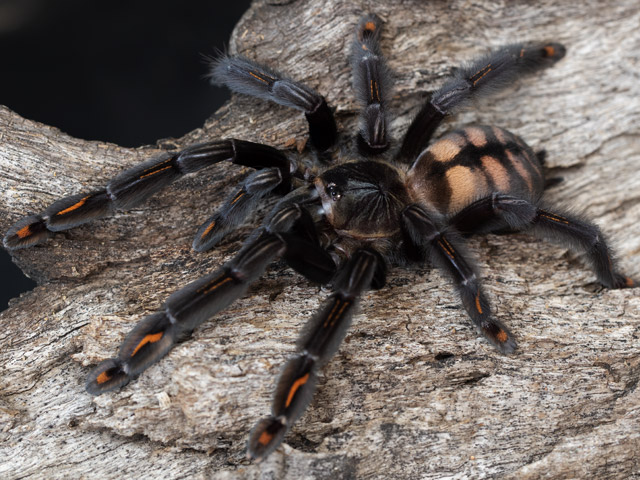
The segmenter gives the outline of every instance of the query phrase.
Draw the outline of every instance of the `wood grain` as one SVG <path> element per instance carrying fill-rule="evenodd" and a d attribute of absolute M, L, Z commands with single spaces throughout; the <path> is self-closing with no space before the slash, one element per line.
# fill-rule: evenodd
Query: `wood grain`
<path fill-rule="evenodd" d="M 243 298 L 207 324 L 123 391 L 94 398 L 84 392 L 84 380 L 91 365 L 113 354 L 136 320 L 154 311 L 171 292 L 217 266 L 236 251 L 252 225 L 243 227 L 212 252 L 197 254 L 189 248 L 197 226 L 209 216 L 244 171 L 233 165 L 220 165 L 197 176 L 185 178 L 140 207 L 54 237 L 43 246 L 13 253 L 15 262 L 40 285 L 0 315 L 0 475 L 4 478 L 279 478 L 640 478 L 640 302 L 637 289 L 610 291 L 599 289 L 580 257 L 522 234 L 471 239 L 468 249 L 480 262 L 487 292 L 497 314 L 517 336 L 520 348 L 514 356 L 501 356 L 479 337 L 466 317 L 448 281 L 428 268 L 394 269 L 384 290 L 366 295 L 343 347 L 326 368 L 314 401 L 278 451 L 260 465 L 244 460 L 247 432 L 268 410 L 276 376 L 294 346 L 297 332 L 327 294 L 278 264 Z M 636 0 L 578 2 L 513 2 L 311 1 L 256 1 L 237 26 L 229 49 L 272 65 L 326 94 L 342 132 L 355 132 L 357 113 L 347 58 L 353 28 L 362 14 L 372 9 L 385 21 L 382 45 L 394 74 L 391 132 L 398 140 L 427 92 L 433 91 L 456 65 L 493 47 L 519 40 L 557 40 L 568 46 L 568 56 L 552 69 L 524 81 L 456 116 L 441 131 L 472 122 L 499 125 L 523 137 L 535 149 L 546 148 L 552 172 L 566 180 L 547 194 L 547 201 L 582 211 L 606 231 L 626 273 L 640 279 L 640 7 Z M 237 95 L 201 127 L 186 136 L 135 149 L 79 140 L 0 108 L 0 230 L 4 231 L 21 216 L 42 210 L 57 198 L 100 186 L 117 173 L 163 150 L 218 137 L 235 137 L 283 147 L 306 139 L 305 119 L 288 109 Z"/>

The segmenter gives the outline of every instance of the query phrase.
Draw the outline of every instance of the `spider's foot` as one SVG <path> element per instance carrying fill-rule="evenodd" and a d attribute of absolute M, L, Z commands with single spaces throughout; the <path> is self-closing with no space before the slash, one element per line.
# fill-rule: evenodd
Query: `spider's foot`
<path fill-rule="evenodd" d="M 560 43 L 554 42 L 549 42 L 551 43 L 544 44 L 542 48 L 543 50 L 543 57 L 548 58 L 554 62 L 559 60 L 563 58 L 566 54 L 566 47 Z"/>
<path fill-rule="evenodd" d="M 274 417 L 268 417 L 259 421 L 251 432 L 248 442 L 247 449 L 247 458 L 254 460 L 261 460 L 270 454 L 280 445 L 287 431 L 287 427 L 278 419 Z"/>
<path fill-rule="evenodd" d="M 4 238 L 3 243 L 6 249 L 11 250 L 30 247 L 43 242 L 53 234 L 47 229 L 45 220 L 39 214 L 21 219 L 10 228 Z"/>
<path fill-rule="evenodd" d="M 501 323 L 493 319 L 482 323 L 480 330 L 489 341 L 496 348 L 503 354 L 510 354 L 514 352 L 517 347 L 517 344 L 511 332 Z"/>
<path fill-rule="evenodd" d="M 611 288 L 617 289 L 626 288 L 635 288 L 638 284 L 631 278 L 618 273 L 613 274 L 614 279 L 613 284 Z"/>
<path fill-rule="evenodd" d="M 87 379 L 86 388 L 87 392 L 93 395 L 97 395 L 120 388 L 128 383 L 131 378 L 124 369 L 124 365 L 120 360 L 112 358 L 101 362 L 89 375 Z"/>

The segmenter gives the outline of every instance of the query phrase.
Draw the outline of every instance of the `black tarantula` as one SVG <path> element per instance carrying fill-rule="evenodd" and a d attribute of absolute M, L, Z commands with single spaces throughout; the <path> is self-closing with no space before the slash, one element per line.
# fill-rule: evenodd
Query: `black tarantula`
<path fill-rule="evenodd" d="M 509 329 L 493 317 L 471 259 L 463 250 L 463 236 L 480 232 L 522 230 L 584 250 L 600 283 L 609 288 L 632 287 L 633 281 L 618 272 L 600 230 L 588 221 L 542 208 L 539 204 L 545 185 L 542 153 L 535 154 L 518 136 L 496 126 L 471 126 L 451 132 L 429 146 L 430 138 L 445 117 L 469 101 L 513 82 L 517 77 L 551 66 L 565 55 L 565 47 L 556 43 L 509 45 L 462 67 L 426 102 L 410 125 L 397 152 L 390 155 L 386 105 L 390 90 L 390 76 L 380 52 L 380 18 L 368 14 L 357 24 L 351 59 L 356 94 L 361 105 L 360 126 L 352 152 L 338 156 L 337 130 L 332 111 L 321 94 L 260 64 L 241 57 L 222 57 L 215 62 L 210 76 L 236 92 L 248 94 L 305 112 L 315 161 L 311 164 L 298 163 L 274 147 L 233 139 L 211 141 L 158 157 L 121 173 L 100 190 L 60 199 L 40 214 L 21 219 L 7 233 L 3 242 L 8 249 L 31 247 L 53 234 L 137 204 L 178 178 L 224 160 L 256 169 L 198 231 L 192 246 L 199 251 L 208 250 L 244 221 L 264 197 L 273 192 L 283 196 L 236 256 L 219 269 L 170 295 L 159 312 L 142 319 L 126 338 L 117 357 L 103 361 L 88 375 L 87 392 L 96 395 L 122 387 L 159 359 L 205 321 L 240 297 L 274 259 L 282 257 L 290 266 L 312 281 L 333 284 L 334 292 L 306 326 L 298 341 L 298 353 L 288 361 L 279 377 L 270 415 L 257 423 L 248 440 L 248 455 L 256 460 L 272 453 L 311 401 L 320 368 L 334 355 L 345 335 L 360 295 L 369 288 L 379 289 L 384 285 L 387 266 L 428 260 L 451 277 L 467 313 L 482 334 L 502 353 L 512 353 L 517 345 Z"/>

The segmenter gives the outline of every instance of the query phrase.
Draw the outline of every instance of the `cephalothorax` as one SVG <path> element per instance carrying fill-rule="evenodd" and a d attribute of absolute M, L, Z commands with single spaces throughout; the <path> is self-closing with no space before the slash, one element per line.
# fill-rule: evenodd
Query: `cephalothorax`
<path fill-rule="evenodd" d="M 600 282 L 608 288 L 631 287 L 634 281 L 618 273 L 600 230 L 588 221 L 539 206 L 545 184 L 542 153 L 534 153 L 518 136 L 496 126 L 471 126 L 451 132 L 429 145 L 433 133 L 445 117 L 471 99 L 555 63 L 565 55 L 564 46 L 554 43 L 508 45 L 462 68 L 426 101 L 409 127 L 399 148 L 393 148 L 387 130 L 387 101 L 391 81 L 379 48 L 380 19 L 368 14 L 357 26 L 351 57 L 356 94 L 362 106 L 359 131 L 354 142 L 344 145 L 338 160 L 338 134 L 332 112 L 321 94 L 270 69 L 245 58 L 223 57 L 213 65 L 212 79 L 240 92 L 302 110 L 308 120 L 311 145 L 315 160 L 312 165 L 304 164 L 271 147 L 235 139 L 215 140 L 154 158 L 117 176 L 101 190 L 63 198 L 41 213 L 20 220 L 5 234 L 4 245 L 11 249 L 28 247 L 46 240 L 48 236 L 136 204 L 183 175 L 225 160 L 256 169 L 197 232 L 193 245 L 196 250 L 207 250 L 240 224 L 268 193 L 284 195 L 235 257 L 217 271 L 190 284 L 168 297 L 160 311 L 141 320 L 123 343 L 118 356 L 100 363 L 89 376 L 86 390 L 97 395 L 123 386 L 159 359 L 201 324 L 242 295 L 273 260 L 279 257 L 310 280 L 333 284 L 334 292 L 306 326 L 298 342 L 298 353 L 286 364 L 278 382 L 270 416 L 260 421 L 249 436 L 248 451 L 252 458 L 263 458 L 275 449 L 310 402 L 320 368 L 332 357 L 344 337 L 361 292 L 384 285 L 387 266 L 428 260 L 450 276 L 473 323 L 500 352 L 511 353 L 517 345 L 509 329 L 493 317 L 473 264 L 462 248 L 464 235 L 499 230 L 524 230 L 584 250 Z"/>

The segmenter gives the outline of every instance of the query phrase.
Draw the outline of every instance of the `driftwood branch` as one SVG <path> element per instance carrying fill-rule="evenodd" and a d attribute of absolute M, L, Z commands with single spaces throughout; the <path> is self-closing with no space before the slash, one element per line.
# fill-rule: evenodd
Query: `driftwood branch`
<path fill-rule="evenodd" d="M 189 249 L 195 229 L 214 209 L 243 171 L 222 164 L 205 173 L 184 179 L 139 208 L 54 237 L 46 245 L 14 253 L 14 260 L 40 285 L 1 314 L 0 383 L 0 475 L 4 478 L 121 478 L 125 477 L 312 478 L 623 478 L 640 473 L 640 302 L 637 289 L 610 291 L 600 289 L 579 257 L 521 234 L 475 238 L 468 243 L 482 267 L 486 289 L 498 315 L 516 332 L 520 347 L 514 356 L 501 356 L 473 330 L 447 280 L 428 268 L 394 270 L 385 289 L 367 295 L 342 348 L 325 370 L 312 405 L 277 452 L 261 465 L 244 460 L 245 437 L 255 421 L 267 413 L 276 375 L 293 348 L 298 331 L 326 293 L 279 265 L 241 300 L 196 331 L 192 338 L 122 391 L 92 399 L 83 389 L 88 367 L 113 354 L 136 320 L 155 310 L 172 291 L 217 267 L 235 251 L 252 227 L 248 224 L 211 253 L 197 254 Z M 423 99 L 459 62 L 514 40 L 553 39 L 568 45 L 568 56 L 558 65 L 461 114 L 447 125 L 475 122 L 498 124 L 519 134 L 536 149 L 546 148 L 552 172 L 566 180 L 548 193 L 547 201 L 581 209 L 608 233 L 625 273 L 640 279 L 640 9 L 637 0 L 566 2 L 388 2 L 256 1 L 235 29 L 230 50 L 276 66 L 327 95 L 343 131 L 354 131 L 356 107 L 351 91 L 347 58 L 352 29 L 363 13 L 374 9 L 385 21 L 382 43 L 395 77 L 391 130 L 398 139 Z M 57 198 L 103 185 L 118 172 L 164 150 L 219 137 L 236 137 L 281 147 L 306 138 L 305 120 L 288 109 L 236 96 L 199 129 L 185 137 L 134 150 L 71 138 L 55 129 L 23 119 L 0 107 L 0 229 L 4 232 L 18 217 L 42 210 Z"/>

